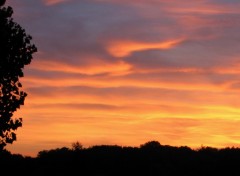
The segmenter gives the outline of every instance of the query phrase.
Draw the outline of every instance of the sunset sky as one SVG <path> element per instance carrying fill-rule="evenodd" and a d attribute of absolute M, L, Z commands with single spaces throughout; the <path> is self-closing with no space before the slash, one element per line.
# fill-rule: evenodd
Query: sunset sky
<path fill-rule="evenodd" d="M 158 140 L 162 145 L 185 146 L 196 148 L 203 146 L 222 147 L 240 146 L 240 0 L 88 0 L 7 0 L 6 5 L 13 7 L 14 13 L 13 17 L 33 38 L 32 42 L 38 47 L 38 53 L 35 54 L 31 64 L 24 69 L 25 76 L 21 80 L 24 89 L 28 94 L 24 105 L 15 113 L 15 117 L 23 117 L 23 127 L 17 130 L 17 141 L 7 147 L 12 152 L 36 157 L 38 151 L 60 147 L 70 147 L 73 142 L 79 141 L 85 147 L 101 144 L 113 144 L 127 146 L 137 146 L 151 140 Z"/>

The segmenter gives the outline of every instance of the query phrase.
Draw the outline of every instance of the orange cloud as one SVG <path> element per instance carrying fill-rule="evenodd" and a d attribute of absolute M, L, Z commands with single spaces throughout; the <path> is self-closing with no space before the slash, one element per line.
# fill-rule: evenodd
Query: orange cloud
<path fill-rule="evenodd" d="M 225 84 L 211 84 L 211 82 L 204 82 L 204 80 L 198 82 L 193 84 L 189 81 L 189 82 L 180 81 L 176 82 L 176 80 L 170 81 L 163 80 L 139 79 L 135 79 L 116 77 L 97 77 L 99 76 L 94 77 L 72 78 L 73 77 L 67 78 L 56 79 L 46 78 L 38 78 L 33 76 L 29 76 L 27 77 L 22 79 L 24 84 L 26 84 L 32 87 L 50 86 L 57 87 L 81 86 L 86 86 L 102 88 L 113 87 L 128 87 L 151 88 L 161 88 L 173 90 L 190 90 L 209 91 L 222 92 L 226 90 L 226 88 L 229 86 L 226 82 L 226 86 Z"/>
<path fill-rule="evenodd" d="M 220 74 L 226 74 L 235 75 L 239 75 L 240 73 L 240 65 L 237 60 L 236 62 L 229 65 L 221 66 L 212 68 L 213 72 Z"/>
<path fill-rule="evenodd" d="M 152 49 L 160 49 L 164 50 L 169 49 L 184 41 L 183 39 L 173 39 L 175 40 L 163 41 L 165 42 L 151 43 L 144 42 L 130 41 L 118 41 L 110 42 L 107 47 L 107 51 L 112 55 L 116 57 L 124 57 L 130 55 L 132 52 L 141 51 Z"/>
<path fill-rule="evenodd" d="M 180 7 L 182 8 L 175 7 L 177 8 L 169 8 L 168 10 L 174 13 L 191 14 L 206 14 L 210 15 L 221 14 L 225 13 L 223 14 L 230 13 L 228 14 L 235 13 L 239 13 L 239 10 L 238 12 L 236 8 L 233 12 L 233 9 L 226 8 L 226 6 L 223 7 L 223 6 L 214 7 L 214 5 L 209 5 L 211 6 L 194 7 L 186 8 Z"/>
<path fill-rule="evenodd" d="M 43 0 L 46 5 L 49 6 L 54 5 L 68 1 L 70 0 Z"/>
<path fill-rule="evenodd" d="M 93 64 L 86 65 L 82 66 L 77 66 L 59 62 L 47 61 L 36 61 L 29 67 L 36 70 L 47 71 L 52 71 L 68 73 L 76 73 L 81 74 L 92 75 L 99 74 L 108 73 L 112 75 L 123 75 L 127 74 L 131 72 L 131 65 L 123 61 L 119 61 L 115 63 L 110 63 L 97 60 L 95 60 Z"/>

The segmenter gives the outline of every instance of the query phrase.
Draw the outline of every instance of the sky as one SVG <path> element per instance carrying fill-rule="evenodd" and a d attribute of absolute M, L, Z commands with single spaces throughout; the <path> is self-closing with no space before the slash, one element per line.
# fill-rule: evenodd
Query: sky
<path fill-rule="evenodd" d="M 70 147 L 73 142 L 79 141 L 85 147 L 96 145 L 103 145 L 137 146 L 149 141 L 156 140 L 164 145 L 198 147 L 204 146 L 219 147 L 240 147 L 240 103 L 239 99 L 240 87 L 240 0 L 234 0 L 89 0 L 7 0 L 6 4 L 12 7 L 14 11 L 13 18 L 18 23 L 33 37 L 32 42 L 38 47 L 38 52 L 34 54 L 31 64 L 26 66 L 24 70 L 24 77 L 19 80 L 23 83 L 23 88 L 28 94 L 24 104 L 13 116 L 23 118 L 23 127 L 17 130 L 17 141 L 6 147 L 13 153 L 18 153 L 28 156 L 36 156 L 39 151 L 62 147 Z"/>

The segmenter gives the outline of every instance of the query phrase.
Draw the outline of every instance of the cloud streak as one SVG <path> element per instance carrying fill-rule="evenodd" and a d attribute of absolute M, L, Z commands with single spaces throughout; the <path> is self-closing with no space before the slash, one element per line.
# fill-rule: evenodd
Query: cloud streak
<path fill-rule="evenodd" d="M 44 3 L 48 6 L 54 5 L 65 2 L 70 1 L 68 0 L 43 0 Z"/>
<path fill-rule="evenodd" d="M 72 73 L 90 75 L 104 74 L 107 73 L 113 75 L 123 75 L 128 73 L 131 69 L 131 65 L 122 61 L 119 61 L 115 63 L 110 63 L 99 60 L 95 62 L 97 63 L 87 65 L 85 66 L 77 66 L 64 63 L 54 62 L 49 61 L 45 61 L 35 62 L 33 66 L 30 67 L 35 70 L 46 71 L 59 72 Z"/>
<path fill-rule="evenodd" d="M 175 39 L 177 40 L 172 40 L 156 43 L 146 43 L 130 41 L 118 41 L 110 43 L 107 49 L 111 55 L 115 56 L 116 57 L 124 57 L 129 56 L 132 52 L 149 50 L 153 49 L 157 49 L 162 50 L 170 49 L 183 41 L 182 39 Z"/>

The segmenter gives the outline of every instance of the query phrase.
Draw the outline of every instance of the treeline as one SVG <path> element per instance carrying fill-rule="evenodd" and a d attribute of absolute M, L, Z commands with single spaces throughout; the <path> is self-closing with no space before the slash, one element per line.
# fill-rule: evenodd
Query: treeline
<path fill-rule="evenodd" d="M 37 157 L 23 157 L 22 155 L 12 154 L 7 151 L 2 151 L 0 155 L 0 164 L 1 172 L 10 175 L 50 175 L 54 176 L 56 175 L 103 176 L 156 176 L 209 176 L 222 175 L 239 176 L 240 172 L 240 148 L 226 148 L 220 149 L 209 147 L 202 147 L 196 150 L 194 150 L 186 146 L 178 147 L 163 145 L 156 141 L 150 141 L 138 147 L 125 147 L 113 145 L 106 145 L 94 146 L 87 148 L 83 148 L 79 142 L 73 144 L 72 148 L 65 147 L 49 150 L 40 151 Z"/>

